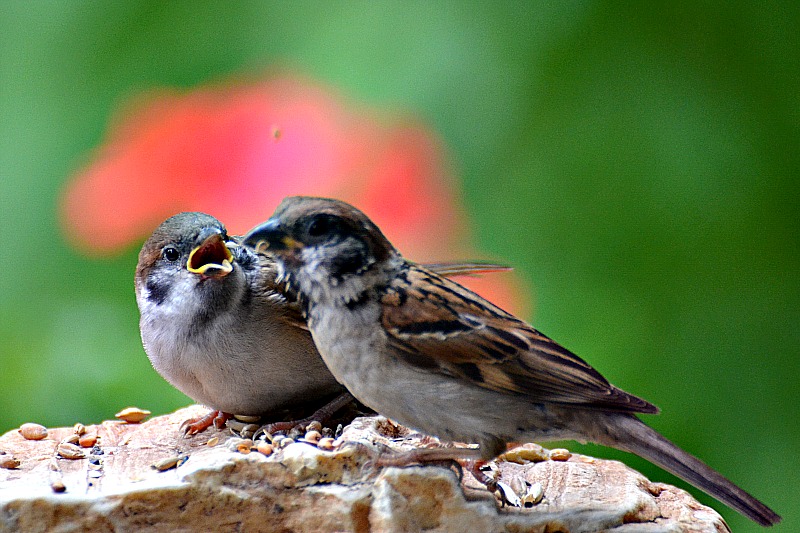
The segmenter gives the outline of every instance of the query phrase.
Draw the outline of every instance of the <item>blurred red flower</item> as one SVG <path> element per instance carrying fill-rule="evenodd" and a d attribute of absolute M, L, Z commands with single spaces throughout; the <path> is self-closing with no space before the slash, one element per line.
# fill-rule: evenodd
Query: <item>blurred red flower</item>
<path fill-rule="evenodd" d="M 70 241 L 81 250 L 94 255 L 114 254 L 144 239 L 164 218 L 181 211 L 203 211 L 224 222 L 231 233 L 240 234 L 267 218 L 284 196 L 300 194 L 341 198 L 366 212 L 407 257 L 421 262 L 474 258 L 476 252 L 467 245 L 467 217 L 458 200 L 458 190 L 439 139 L 418 120 L 381 113 L 349 103 L 329 89 L 302 77 L 285 73 L 265 79 L 206 86 L 186 92 L 156 91 L 136 97 L 115 119 L 105 141 L 87 164 L 68 181 L 60 203 L 62 224 Z M 513 277 L 493 273 L 486 277 L 461 280 L 511 311 L 519 311 L 525 299 L 513 293 Z"/>

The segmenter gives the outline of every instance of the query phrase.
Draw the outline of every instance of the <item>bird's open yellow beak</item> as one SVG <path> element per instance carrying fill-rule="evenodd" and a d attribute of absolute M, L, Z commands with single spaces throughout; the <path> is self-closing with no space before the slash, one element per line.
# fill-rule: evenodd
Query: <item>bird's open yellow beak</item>
<path fill-rule="evenodd" d="M 220 233 L 215 232 L 209 236 L 198 246 L 191 251 L 187 262 L 187 268 L 190 272 L 202 275 L 206 277 L 223 277 L 232 272 L 233 268 L 232 263 L 234 259 L 231 252 L 225 243 Z"/>

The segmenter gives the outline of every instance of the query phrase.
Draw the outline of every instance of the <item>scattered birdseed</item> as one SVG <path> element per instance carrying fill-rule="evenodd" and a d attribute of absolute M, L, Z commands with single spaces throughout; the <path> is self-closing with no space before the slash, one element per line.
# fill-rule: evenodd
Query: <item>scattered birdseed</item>
<path fill-rule="evenodd" d="M 74 433 L 79 436 L 85 435 L 86 431 L 86 427 L 81 423 L 76 423 L 73 428 Z"/>
<path fill-rule="evenodd" d="M 267 442 L 263 441 L 259 441 L 259 443 L 256 448 L 256 450 L 266 456 L 272 455 L 274 451 L 273 445 Z"/>
<path fill-rule="evenodd" d="M 519 497 L 509 485 L 503 482 L 499 481 L 496 484 L 499 495 L 502 502 L 506 502 L 510 505 L 517 507 L 521 507 L 521 501 Z"/>
<path fill-rule="evenodd" d="M 33 423 L 25 423 L 20 426 L 18 431 L 25 439 L 30 440 L 41 440 L 47 437 L 48 433 L 47 428 L 39 424 Z"/>
<path fill-rule="evenodd" d="M 11 469 L 17 469 L 20 465 L 20 461 L 12 455 L 8 454 L 2 454 L 0 457 L 0 468 Z"/>
<path fill-rule="evenodd" d="M 131 423 L 138 423 L 142 421 L 152 413 L 150 411 L 141 409 L 136 407 L 130 407 L 126 408 L 115 414 L 115 417 L 126 422 Z"/>
<path fill-rule="evenodd" d="M 305 442 L 307 442 L 316 445 L 322 437 L 321 433 L 316 430 L 307 431 L 304 437 Z"/>
<path fill-rule="evenodd" d="M 66 437 L 61 440 L 61 443 L 67 443 L 77 445 L 79 442 L 79 437 L 77 434 L 73 434 Z"/>
<path fill-rule="evenodd" d="M 206 443 L 207 446 L 211 447 L 216 446 L 219 442 L 219 437 L 215 436 L 213 437 L 211 437 Z"/>
<path fill-rule="evenodd" d="M 321 432 L 322 430 L 322 425 L 319 421 L 315 420 L 312 420 L 306 427 L 306 431 L 308 432 L 313 431 L 317 431 Z"/>
<path fill-rule="evenodd" d="M 81 447 L 86 448 L 92 448 L 96 444 L 98 437 L 96 433 L 92 432 L 93 433 L 86 433 L 80 436 L 78 442 Z"/>
<path fill-rule="evenodd" d="M 561 448 L 557 448 L 550 451 L 549 458 L 554 461 L 567 461 L 571 457 L 571 453 L 566 449 Z"/>
<path fill-rule="evenodd" d="M 53 492 L 58 493 L 62 493 L 66 491 L 66 487 L 62 479 L 58 478 L 59 479 L 54 479 L 50 482 L 50 486 Z"/>
<path fill-rule="evenodd" d="M 521 499 L 522 507 L 529 508 L 534 506 L 541 502 L 543 498 L 543 489 L 542 484 L 538 482 L 534 482 L 529 486 L 525 495 Z"/>
<path fill-rule="evenodd" d="M 188 456 L 173 456 L 162 459 L 151 465 L 153 469 L 160 471 L 164 471 L 176 468 L 181 465 L 187 460 L 188 460 Z"/>
<path fill-rule="evenodd" d="M 234 451 L 241 453 L 249 453 L 254 444 L 251 439 L 231 438 L 225 443 L 229 450 Z"/>
<path fill-rule="evenodd" d="M 334 439 L 330 437 L 323 437 L 318 441 L 317 446 L 318 448 L 327 451 L 333 450 L 334 446 Z"/>
<path fill-rule="evenodd" d="M 548 459 L 548 453 L 542 448 L 517 447 L 502 454 L 500 459 L 518 464 L 526 464 L 530 462 L 540 462 Z"/>
<path fill-rule="evenodd" d="M 57 445 L 56 453 L 63 458 L 68 459 L 83 459 L 86 455 L 84 451 L 78 446 L 74 444 L 67 442 L 62 442 Z"/>

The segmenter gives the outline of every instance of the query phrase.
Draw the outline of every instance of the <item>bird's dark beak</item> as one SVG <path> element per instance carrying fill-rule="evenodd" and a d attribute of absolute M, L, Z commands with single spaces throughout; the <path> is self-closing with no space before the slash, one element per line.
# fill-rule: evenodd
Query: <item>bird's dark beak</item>
<path fill-rule="evenodd" d="M 187 263 L 187 270 L 193 273 L 199 274 L 206 277 L 215 277 L 220 278 L 229 274 L 233 269 L 232 263 L 234 259 L 231 252 L 225 243 L 221 234 L 217 229 L 209 228 L 200 233 L 201 244 L 193 249 L 190 253 Z"/>
<path fill-rule="evenodd" d="M 258 252 L 265 251 L 278 253 L 293 250 L 299 248 L 301 244 L 290 236 L 280 224 L 277 219 L 271 219 L 266 222 L 252 229 L 243 239 L 244 244 L 253 248 Z"/>

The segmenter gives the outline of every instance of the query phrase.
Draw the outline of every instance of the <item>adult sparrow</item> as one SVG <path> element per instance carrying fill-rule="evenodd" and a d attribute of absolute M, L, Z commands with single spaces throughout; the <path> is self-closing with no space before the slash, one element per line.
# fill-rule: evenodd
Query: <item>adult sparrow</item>
<path fill-rule="evenodd" d="M 222 223 L 210 215 L 199 213 L 180 213 L 163 222 L 141 248 L 135 276 L 135 293 L 140 312 L 140 330 L 145 350 L 155 369 L 174 386 L 197 402 L 213 408 L 208 416 L 188 421 L 185 430 L 190 434 L 201 431 L 214 422 L 219 426 L 232 414 L 277 416 L 277 412 L 320 406 L 325 400 L 336 399 L 318 415 L 326 416 L 352 399 L 331 374 L 318 354 L 298 307 L 278 290 L 276 265 L 272 259 L 240 245 L 237 238 L 228 235 Z M 432 267 L 448 276 L 504 269 L 500 266 L 472 263 L 443 263 Z"/>
<path fill-rule="evenodd" d="M 509 442 L 552 440 L 590 441 L 638 454 L 715 497 L 760 524 L 769 526 L 781 520 L 770 508 L 641 422 L 634 413 L 657 413 L 657 407 L 614 386 L 586 362 L 529 325 L 458 284 L 403 258 L 372 221 L 352 206 L 336 200 L 292 196 L 281 203 L 271 219 L 244 236 L 243 244 L 271 252 L 278 263 L 278 279 L 296 294 L 319 352 L 334 376 L 361 402 L 383 415 L 422 432 L 448 440 L 480 444 L 478 448 L 447 449 L 455 458 L 488 460 L 503 452 Z"/>

